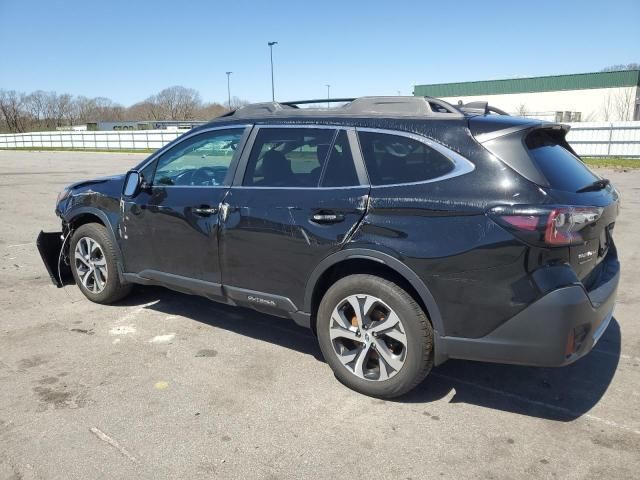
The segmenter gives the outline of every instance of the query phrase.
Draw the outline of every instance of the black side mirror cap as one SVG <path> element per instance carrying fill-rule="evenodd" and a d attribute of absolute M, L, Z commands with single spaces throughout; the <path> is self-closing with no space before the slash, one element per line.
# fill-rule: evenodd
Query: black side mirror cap
<path fill-rule="evenodd" d="M 126 173 L 124 182 L 123 191 L 123 196 L 128 197 L 134 197 L 141 191 L 143 182 L 143 178 L 139 171 L 132 170 Z"/>

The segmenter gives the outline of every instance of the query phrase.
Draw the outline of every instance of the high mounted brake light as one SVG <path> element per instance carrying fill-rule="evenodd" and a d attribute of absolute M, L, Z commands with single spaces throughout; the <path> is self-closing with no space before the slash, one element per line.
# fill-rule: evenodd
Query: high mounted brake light
<path fill-rule="evenodd" d="M 597 221 L 602 214 L 603 209 L 599 207 L 557 206 L 548 207 L 512 206 L 498 206 L 489 210 L 488 215 L 498 223 L 529 243 L 553 247 L 579 244 L 584 241 L 581 230 Z"/>

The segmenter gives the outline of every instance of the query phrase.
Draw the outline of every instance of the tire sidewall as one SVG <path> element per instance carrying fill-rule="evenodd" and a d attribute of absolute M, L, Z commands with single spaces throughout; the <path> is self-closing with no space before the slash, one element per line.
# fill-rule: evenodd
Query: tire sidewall
<path fill-rule="evenodd" d="M 117 259 L 113 253 L 113 246 L 104 226 L 97 224 L 86 224 L 81 226 L 73 233 L 70 245 L 69 254 L 71 269 L 76 284 L 83 294 L 90 300 L 97 303 L 110 303 L 119 293 L 121 286 L 118 277 L 118 268 Z M 107 280 L 105 288 L 100 292 L 94 293 L 84 287 L 76 269 L 75 256 L 75 249 L 78 242 L 82 237 L 88 237 L 97 242 L 102 250 L 107 266 Z"/>
<path fill-rule="evenodd" d="M 324 358 L 342 383 L 357 391 L 371 396 L 390 397 L 400 395 L 414 387 L 426 374 L 430 368 L 432 360 L 432 329 L 426 316 L 410 295 L 393 283 L 372 275 L 352 275 L 338 281 L 327 291 L 320 304 L 317 317 L 317 335 Z M 404 365 L 392 378 L 382 381 L 372 381 L 359 378 L 343 365 L 334 350 L 329 335 L 330 318 L 334 308 L 347 297 L 354 294 L 364 294 L 376 296 L 388 305 L 400 317 L 407 339 L 407 352 Z"/>

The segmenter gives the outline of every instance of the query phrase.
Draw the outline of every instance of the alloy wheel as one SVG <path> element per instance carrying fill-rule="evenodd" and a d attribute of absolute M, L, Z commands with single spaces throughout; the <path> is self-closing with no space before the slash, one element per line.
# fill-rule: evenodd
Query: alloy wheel
<path fill-rule="evenodd" d="M 107 284 L 108 276 L 108 272 L 106 260 L 101 246 L 93 239 L 89 237 L 81 237 L 76 245 L 74 253 L 74 259 L 77 275 L 85 289 L 92 293 L 96 294 L 102 292 Z"/>
<path fill-rule="evenodd" d="M 334 308 L 329 325 L 329 334 L 334 351 L 342 364 L 352 373 L 363 380 L 380 381 L 389 379 L 398 373 L 404 364 L 407 353 L 407 339 L 404 327 L 400 318 L 385 302 L 374 296 L 363 294 L 355 294 L 344 299 Z"/>

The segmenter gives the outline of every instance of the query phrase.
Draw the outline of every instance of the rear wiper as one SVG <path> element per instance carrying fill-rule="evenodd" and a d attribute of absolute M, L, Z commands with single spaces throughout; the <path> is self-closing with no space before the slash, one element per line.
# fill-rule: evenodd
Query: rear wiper
<path fill-rule="evenodd" d="M 599 179 L 588 185 L 579 189 L 576 193 L 579 193 L 593 191 L 597 191 L 606 188 L 609 184 L 610 186 L 610 180 L 608 179 Z"/>

